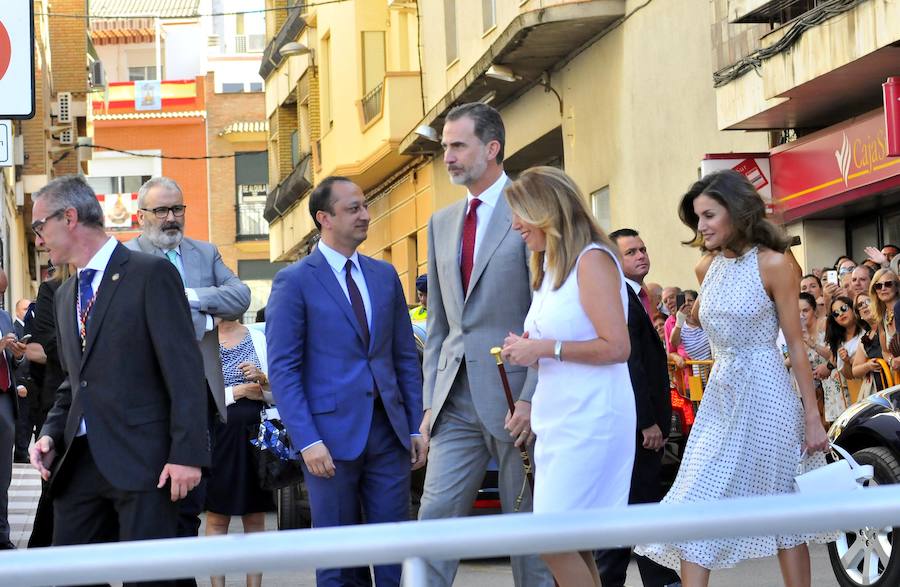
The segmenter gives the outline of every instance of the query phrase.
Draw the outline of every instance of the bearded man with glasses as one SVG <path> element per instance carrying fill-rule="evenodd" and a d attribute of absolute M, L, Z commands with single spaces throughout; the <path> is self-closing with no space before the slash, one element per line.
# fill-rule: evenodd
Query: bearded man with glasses
<path fill-rule="evenodd" d="M 143 233 L 125 244 L 129 249 L 167 258 L 177 269 L 184 283 L 184 291 L 190 305 L 195 335 L 201 350 L 208 389 L 209 421 L 210 429 L 216 413 L 223 423 L 226 418 L 226 406 L 236 400 L 226 394 L 219 350 L 216 318 L 227 320 L 239 320 L 248 309 L 250 302 L 250 290 L 224 263 L 216 245 L 184 237 L 186 210 L 182 189 L 173 179 L 158 177 L 147 181 L 138 192 L 138 220 Z M 178 536 L 197 536 L 200 524 L 199 515 L 203 511 L 206 493 L 206 478 L 180 503 Z M 197 585 L 191 578 L 178 584 Z"/>

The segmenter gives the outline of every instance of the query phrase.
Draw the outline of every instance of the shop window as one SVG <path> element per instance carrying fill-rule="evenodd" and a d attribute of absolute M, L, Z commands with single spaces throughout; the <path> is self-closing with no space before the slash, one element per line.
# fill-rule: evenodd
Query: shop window
<path fill-rule="evenodd" d="M 240 93 L 244 91 L 244 83 L 222 83 L 222 93 Z"/>
<path fill-rule="evenodd" d="M 879 242 L 878 235 L 877 221 L 874 214 L 870 216 L 856 219 L 852 222 L 848 222 L 849 245 L 849 253 L 852 259 L 858 262 L 864 261 L 867 257 L 864 249 L 868 246 L 878 246 Z"/>
<path fill-rule="evenodd" d="M 129 81 L 135 81 L 156 80 L 156 65 L 151 66 L 129 67 L 128 70 Z M 161 70 L 162 77 L 165 79 L 164 72 L 164 66 Z"/>

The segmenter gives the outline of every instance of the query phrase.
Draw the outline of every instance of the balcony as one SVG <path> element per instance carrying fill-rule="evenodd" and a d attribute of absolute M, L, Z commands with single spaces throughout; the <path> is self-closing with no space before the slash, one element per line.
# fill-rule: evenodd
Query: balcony
<path fill-rule="evenodd" d="M 310 167 L 311 155 L 307 153 L 302 156 L 300 161 L 286 178 L 267 195 L 263 209 L 262 215 L 265 220 L 271 223 L 286 213 L 312 187 Z"/>
<path fill-rule="evenodd" d="M 435 152 L 435 143 L 409 131 L 421 124 L 440 129 L 445 116 L 452 106 L 467 102 L 475 102 L 492 93 L 494 97 L 491 105 L 500 109 L 540 82 L 542 74 L 562 66 L 587 47 L 595 37 L 625 15 L 625 2 L 609 0 L 592 0 L 576 2 L 559 0 L 541 3 L 541 9 L 531 9 L 527 3 L 520 9 L 524 11 L 511 20 L 502 32 L 493 34 L 494 40 L 460 79 L 434 105 L 419 122 L 411 124 L 407 129 L 408 133 L 399 145 L 400 152 L 409 156 Z M 485 74 L 491 65 L 503 65 L 516 73 L 514 79 L 507 81 L 491 78 Z"/>
<path fill-rule="evenodd" d="M 861 4 L 841 6 L 839 12 L 823 20 L 826 5 L 820 4 L 796 19 L 766 34 L 761 40 L 761 49 L 716 72 L 718 128 L 732 130 L 811 129 L 822 128 L 879 107 L 882 101 L 881 85 L 886 78 L 897 73 L 897 65 L 900 61 L 900 13 L 892 0 L 870 0 Z M 775 4 L 748 0 L 744 4 L 765 6 Z"/>
<path fill-rule="evenodd" d="M 364 127 L 368 125 L 378 116 L 382 115 L 384 82 L 379 84 L 362 99 L 361 104 L 363 121 Z"/>
<path fill-rule="evenodd" d="M 388 72 L 385 76 L 383 82 L 356 103 L 358 118 L 346 117 L 336 119 L 334 128 L 320 139 L 317 161 L 321 165 L 322 175 L 341 175 L 351 177 L 364 191 L 375 186 L 408 161 L 409 157 L 398 153 L 396 146 L 416 123 L 421 115 L 421 88 L 418 71 L 403 72 Z"/>
<path fill-rule="evenodd" d="M 270 228 L 264 216 L 268 186 L 264 184 L 237 185 L 236 224 L 237 228 L 236 241 L 266 239 Z"/>

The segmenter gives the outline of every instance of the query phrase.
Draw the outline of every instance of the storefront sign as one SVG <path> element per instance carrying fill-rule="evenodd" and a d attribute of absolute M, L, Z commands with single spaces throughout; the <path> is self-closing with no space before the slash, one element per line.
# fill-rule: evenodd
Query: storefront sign
<path fill-rule="evenodd" d="M 895 157 L 900 156 L 900 77 L 890 77 L 883 85 L 885 112 L 885 120 L 888 148 L 888 156 Z"/>
<path fill-rule="evenodd" d="M 0 117 L 5 118 L 28 119 L 34 115 L 34 41 L 32 0 L 3 0 L 3 8 L 0 12 Z"/>
<path fill-rule="evenodd" d="M 725 153 L 721 154 L 707 154 L 701 162 L 701 177 L 712 172 L 725 169 L 732 169 L 746 176 L 766 203 L 767 214 L 773 213 L 772 200 L 770 163 L 768 153 Z"/>
<path fill-rule="evenodd" d="M 775 149 L 770 157 L 772 176 L 772 194 L 776 204 L 784 211 L 786 219 L 790 220 L 818 210 L 841 204 L 866 195 L 881 182 L 895 177 L 900 184 L 900 157 L 890 157 L 888 153 L 884 111 L 878 110 Z"/>

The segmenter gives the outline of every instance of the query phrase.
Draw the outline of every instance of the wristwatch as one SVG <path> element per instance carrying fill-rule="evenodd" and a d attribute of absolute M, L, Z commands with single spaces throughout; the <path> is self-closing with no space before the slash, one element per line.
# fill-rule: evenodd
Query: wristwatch
<path fill-rule="evenodd" d="M 561 362 L 562 341 L 558 340 L 555 342 L 554 349 L 554 355 L 557 361 Z"/>

